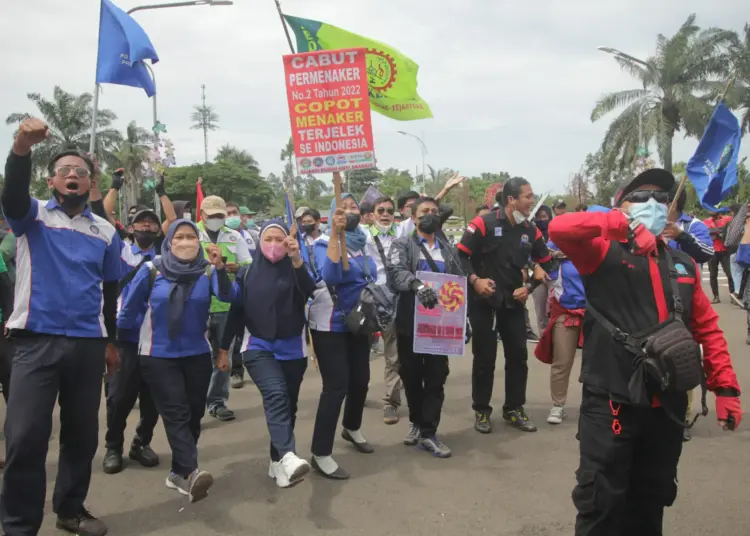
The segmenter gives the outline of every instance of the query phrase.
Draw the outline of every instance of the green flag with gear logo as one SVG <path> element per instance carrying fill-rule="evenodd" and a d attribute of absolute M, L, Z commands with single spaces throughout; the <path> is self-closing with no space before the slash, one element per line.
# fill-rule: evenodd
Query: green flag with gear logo
<path fill-rule="evenodd" d="M 366 56 L 370 104 L 372 109 L 390 118 L 402 121 L 424 119 L 433 117 L 429 105 L 417 94 L 417 81 L 418 65 L 409 58 L 390 46 L 322 22 L 284 15 L 285 19 L 295 33 L 298 53 L 352 48 L 367 48 Z"/>

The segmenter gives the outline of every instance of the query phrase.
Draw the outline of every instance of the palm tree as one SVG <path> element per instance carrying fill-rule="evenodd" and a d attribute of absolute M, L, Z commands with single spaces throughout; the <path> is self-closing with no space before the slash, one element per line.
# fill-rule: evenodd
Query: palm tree
<path fill-rule="evenodd" d="M 735 76 L 734 84 L 728 93 L 726 99 L 727 105 L 736 110 L 742 110 L 741 124 L 742 130 L 750 134 L 750 24 L 746 24 L 741 36 L 736 36 L 729 48 L 726 65 L 729 66 L 727 77 Z M 723 90 L 722 84 L 716 84 L 716 94 Z"/>
<path fill-rule="evenodd" d="M 35 104 L 39 113 L 48 125 L 50 134 L 47 140 L 35 148 L 32 158 L 36 177 L 45 176 L 45 169 L 52 156 L 64 150 L 77 149 L 83 152 L 88 152 L 90 142 L 93 95 L 86 93 L 76 95 L 67 92 L 55 85 L 52 100 L 47 100 L 38 93 L 27 93 L 27 98 Z M 105 162 L 111 160 L 122 138 L 120 132 L 110 126 L 117 117 L 111 110 L 99 109 L 97 115 L 96 154 Z M 24 119 L 36 114 L 22 113 L 12 113 L 6 119 L 6 124 L 20 123 Z"/>
<path fill-rule="evenodd" d="M 249 152 L 237 148 L 229 144 L 225 144 L 219 148 L 215 161 L 224 161 L 233 163 L 249 170 L 259 172 L 259 164 Z"/>
<path fill-rule="evenodd" d="M 607 167 L 623 169 L 633 163 L 639 146 L 639 122 L 642 122 L 644 143 L 655 139 L 659 156 L 665 169 L 672 169 L 672 142 L 676 131 L 684 132 L 686 136 L 701 136 L 712 112 L 713 105 L 709 100 L 710 78 L 721 74 L 726 69 L 720 51 L 731 42 L 732 32 L 714 28 L 702 30 L 695 24 L 695 15 L 690 15 L 674 36 L 668 38 L 661 34 L 657 36 L 656 53 L 644 62 L 626 55 L 615 55 L 622 69 L 641 82 L 641 88 L 608 93 L 599 99 L 591 114 L 591 120 L 596 121 L 617 108 L 626 107 L 609 125 L 602 145 Z"/>
<path fill-rule="evenodd" d="M 194 106 L 194 110 L 191 115 L 191 119 L 193 122 L 192 129 L 203 130 L 204 136 L 204 143 L 205 163 L 208 163 L 208 131 L 213 131 L 218 130 L 219 115 L 215 111 L 213 106 L 203 104 Z"/>
<path fill-rule="evenodd" d="M 125 171 L 125 176 L 127 180 L 127 194 L 128 206 L 133 206 L 136 202 L 142 182 L 142 165 L 147 161 L 149 152 L 153 142 L 153 135 L 147 130 L 136 125 L 135 121 L 131 121 L 127 127 L 125 136 L 114 155 L 114 160 L 111 167 L 122 167 Z"/>

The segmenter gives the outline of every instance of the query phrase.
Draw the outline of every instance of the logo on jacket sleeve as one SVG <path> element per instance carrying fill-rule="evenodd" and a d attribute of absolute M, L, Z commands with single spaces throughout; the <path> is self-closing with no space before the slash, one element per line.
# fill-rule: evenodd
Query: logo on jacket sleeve
<path fill-rule="evenodd" d="M 503 233 L 503 229 L 500 227 L 496 227 L 494 231 L 495 238 L 496 237 L 502 237 Z"/>
<path fill-rule="evenodd" d="M 678 263 L 676 264 L 675 265 L 675 269 L 679 275 L 687 275 L 688 273 L 687 269 L 683 264 L 679 263 Z"/>

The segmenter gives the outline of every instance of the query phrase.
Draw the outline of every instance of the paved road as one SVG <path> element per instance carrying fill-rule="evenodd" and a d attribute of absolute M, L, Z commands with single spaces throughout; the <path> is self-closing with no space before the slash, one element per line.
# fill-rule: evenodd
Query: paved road
<path fill-rule="evenodd" d="M 377 449 L 374 455 L 355 454 L 341 439 L 336 441 L 334 456 L 353 476 L 347 483 L 331 482 L 313 475 L 293 489 L 279 490 L 267 477 L 267 435 L 259 395 L 252 385 L 231 392 L 231 405 L 239 418 L 233 423 L 220 423 L 207 418 L 200 447 L 201 465 L 212 472 L 217 480 L 208 499 L 193 506 L 163 486 L 170 453 L 160 424 L 153 447 L 162 457 L 162 465 L 154 470 L 131 466 L 118 476 L 101 473 L 101 448 L 97 459 L 89 499 L 90 508 L 107 522 L 112 536 L 202 536 L 225 535 L 307 536 L 315 534 L 337 534 L 369 536 L 455 536 L 463 534 L 505 536 L 570 536 L 575 513 L 570 498 L 577 461 L 577 443 L 574 437 L 580 389 L 576 382 L 571 392 L 569 421 L 555 428 L 543 422 L 549 409 L 548 368 L 531 357 L 527 409 L 541 429 L 535 435 L 518 432 L 498 423 L 496 433 L 485 437 L 474 432 L 470 396 L 470 358 L 452 358 L 441 431 L 442 438 L 453 448 L 454 458 L 442 461 L 400 443 L 408 425 L 384 426 L 378 402 L 382 387 L 382 359 L 372 361 L 372 382 L 363 431 Z M 747 462 L 750 433 L 747 424 L 735 434 L 721 433 L 713 418 L 698 421 L 694 440 L 685 447 L 680 469 L 680 491 L 676 506 L 667 511 L 666 535 L 749 534 L 750 466 Z M 726 302 L 718 306 L 741 383 L 750 386 L 750 365 L 746 357 L 744 312 Z M 307 456 L 320 386 L 319 375 L 311 368 L 303 385 L 298 427 L 299 454 Z M 53 483 L 57 453 L 56 436 L 51 443 L 48 482 Z M 495 406 L 502 406 L 502 366 L 497 372 Z M 41 532 L 45 535 L 57 534 L 50 513 Z M 135 421 L 131 418 L 128 437 Z"/>

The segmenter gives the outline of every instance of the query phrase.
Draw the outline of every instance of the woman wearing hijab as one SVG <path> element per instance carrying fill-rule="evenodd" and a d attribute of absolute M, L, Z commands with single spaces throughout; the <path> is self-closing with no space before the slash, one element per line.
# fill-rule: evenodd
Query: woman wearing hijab
<path fill-rule="evenodd" d="M 172 224 L 161 248 L 161 256 L 143 265 L 135 276 L 118 317 L 118 331 L 132 329 L 143 319 L 140 330 L 139 351 L 142 374 L 150 389 L 157 409 L 163 421 L 172 452 L 172 468 L 166 480 L 167 487 L 189 497 L 191 503 L 205 498 L 213 482 L 212 474 L 198 469 L 197 447 L 209 384 L 213 368 L 209 344 L 204 334 L 212 295 L 229 303 L 233 297 L 233 288 L 226 272 L 219 247 L 212 245 L 207 250 L 208 262 L 204 257 L 196 224 L 181 218 Z M 226 356 L 220 356 L 216 366 L 226 371 L 229 366 Z"/>
<path fill-rule="evenodd" d="M 533 300 L 539 333 L 540 337 L 544 333 L 549 322 L 548 304 L 552 288 L 552 282 L 546 281 L 534 289 L 531 296 Z M 543 235 L 545 242 L 549 240 L 548 235 L 548 226 L 553 217 L 551 209 L 546 205 L 541 205 L 537 211 L 533 222 Z"/>
<path fill-rule="evenodd" d="M 318 291 L 310 307 L 309 322 L 313 342 L 323 383 L 316 419 L 312 443 L 312 466 L 325 477 L 339 480 L 349 478 L 349 474 L 338 465 L 331 456 L 341 406 L 345 398 L 342 438 L 351 443 L 359 453 L 372 453 L 373 449 L 361 432 L 362 417 L 370 376 L 369 360 L 370 346 L 368 335 L 355 335 L 347 329 L 345 318 L 355 306 L 364 287 L 378 276 L 376 264 L 364 251 L 367 235 L 360 226 L 360 213 L 358 204 L 351 194 L 343 193 L 337 207 L 336 200 L 332 200 L 330 236 L 323 236 L 316 241 L 313 252 L 319 275 L 326 286 Z M 343 230 L 345 234 L 347 252 L 340 251 L 338 233 Z M 341 259 L 342 253 L 349 257 L 349 270 L 343 270 Z"/>
<path fill-rule="evenodd" d="M 306 350 L 303 338 L 305 327 L 305 307 L 316 286 L 302 259 L 297 240 L 290 236 L 286 225 L 278 219 L 263 224 L 260 236 L 260 247 L 254 252 L 252 264 L 240 269 L 234 282 L 235 299 L 230 310 L 227 326 L 224 332 L 221 352 L 226 355 L 233 340 L 244 333 L 244 340 L 241 349 L 244 363 L 253 381 L 261 392 L 268 430 L 271 438 L 269 476 L 274 479 L 279 487 L 286 488 L 299 482 L 309 471 L 310 465 L 295 454 L 294 428 L 300 387 L 307 367 Z"/>

